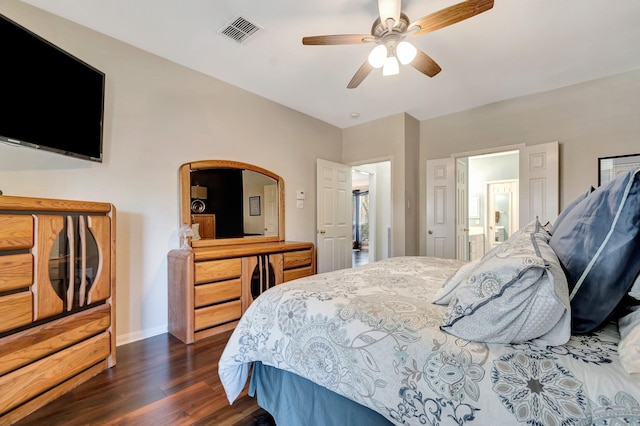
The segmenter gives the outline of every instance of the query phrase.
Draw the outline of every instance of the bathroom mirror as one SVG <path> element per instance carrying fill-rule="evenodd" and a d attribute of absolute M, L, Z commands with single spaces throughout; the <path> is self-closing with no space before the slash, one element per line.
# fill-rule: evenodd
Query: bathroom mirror
<path fill-rule="evenodd" d="M 192 247 L 199 247 L 260 242 L 284 241 L 284 182 L 281 177 L 265 169 L 246 163 L 223 160 L 206 160 L 182 164 L 179 170 L 180 180 L 180 223 L 191 225 L 195 232 L 191 242 Z"/>

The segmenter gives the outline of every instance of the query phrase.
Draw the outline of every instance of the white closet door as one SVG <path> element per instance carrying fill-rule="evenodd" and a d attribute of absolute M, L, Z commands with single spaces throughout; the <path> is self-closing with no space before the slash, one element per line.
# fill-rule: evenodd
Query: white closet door
<path fill-rule="evenodd" d="M 557 141 L 548 143 L 523 147 L 520 152 L 520 225 L 524 226 L 537 217 L 542 224 L 555 221 L 559 212 L 559 145 Z"/>
<path fill-rule="evenodd" d="M 432 256 L 444 258 L 456 258 L 456 216 L 455 212 L 456 206 L 455 161 L 452 157 L 443 159 L 427 160 L 426 171 L 427 210 L 426 214 L 427 234 L 426 239 L 427 245 L 426 250 L 427 256 Z"/>
<path fill-rule="evenodd" d="M 352 216 L 351 166 L 320 159 L 317 159 L 317 265 L 318 273 L 327 272 L 339 269 L 350 268 L 352 264 L 352 245 L 353 241 Z"/>

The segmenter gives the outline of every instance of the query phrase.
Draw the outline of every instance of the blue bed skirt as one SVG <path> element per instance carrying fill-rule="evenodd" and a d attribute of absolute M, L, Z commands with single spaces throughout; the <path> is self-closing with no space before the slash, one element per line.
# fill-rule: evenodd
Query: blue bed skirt
<path fill-rule="evenodd" d="M 253 368 L 250 384 L 249 395 L 254 397 L 257 393 L 257 403 L 272 415 L 276 422 L 277 426 L 298 426 L 302 425 L 315 426 L 388 426 L 392 424 L 381 415 L 370 409 L 333 392 L 295 374 L 255 362 Z"/>

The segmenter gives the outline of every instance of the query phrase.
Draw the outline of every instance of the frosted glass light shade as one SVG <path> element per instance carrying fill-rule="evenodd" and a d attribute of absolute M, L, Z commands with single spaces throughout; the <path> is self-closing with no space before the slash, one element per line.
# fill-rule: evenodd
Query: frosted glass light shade
<path fill-rule="evenodd" d="M 387 76 L 400 74 L 399 73 L 399 64 L 397 58 L 394 56 L 390 56 L 388 57 L 387 57 L 384 63 L 383 72 L 383 76 Z"/>
<path fill-rule="evenodd" d="M 406 41 L 402 41 L 397 45 L 396 50 L 396 54 L 399 61 L 404 65 L 409 64 L 415 58 L 417 53 L 417 49 L 410 43 Z"/>
<path fill-rule="evenodd" d="M 375 68 L 381 68 L 384 64 L 387 57 L 387 50 L 386 46 L 382 45 L 378 45 L 371 51 L 368 57 L 368 61 L 371 66 Z"/>

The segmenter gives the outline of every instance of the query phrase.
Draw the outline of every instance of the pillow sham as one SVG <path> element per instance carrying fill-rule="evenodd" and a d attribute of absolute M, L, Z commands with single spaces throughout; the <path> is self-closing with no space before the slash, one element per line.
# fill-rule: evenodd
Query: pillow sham
<path fill-rule="evenodd" d="M 515 234 L 483 258 L 468 276 L 458 287 L 443 318 L 442 330 L 456 336 L 467 340 L 497 343 L 518 343 L 531 340 L 540 345 L 558 345 L 566 343 L 570 337 L 570 308 L 567 282 L 559 262 L 549 245 L 545 236 L 539 233 L 524 233 Z"/>
<path fill-rule="evenodd" d="M 564 219 L 572 209 L 591 194 L 595 189 L 593 186 L 590 186 L 586 193 L 584 193 L 579 196 L 568 205 L 561 211 L 559 215 L 554 222 L 552 230 L 559 226 Z"/>
<path fill-rule="evenodd" d="M 640 304 L 631 308 L 628 313 L 618 319 L 618 325 L 621 339 L 618 345 L 619 358 L 623 367 L 629 374 L 640 373 Z"/>
<path fill-rule="evenodd" d="M 436 294 L 433 301 L 434 304 L 445 305 L 449 304 L 457 288 L 473 271 L 477 266 L 481 259 L 478 259 L 466 264 L 461 267 L 451 276 L 444 282 L 442 287 Z"/>
<path fill-rule="evenodd" d="M 637 300 L 640 300 L 640 273 L 639 273 L 631 288 L 629 292 L 629 296 Z"/>
<path fill-rule="evenodd" d="M 539 233 L 547 237 L 547 242 L 552 234 L 552 228 L 548 221 L 545 225 L 542 225 L 537 217 L 526 225 L 522 227 L 518 230 L 514 232 L 514 234 L 519 233 L 524 233 L 528 234 L 533 233 Z"/>
<path fill-rule="evenodd" d="M 445 305 L 449 304 L 457 288 L 463 281 L 469 277 L 478 264 L 483 259 L 493 257 L 493 251 L 488 252 L 482 259 L 475 260 L 464 265 L 444 282 L 442 287 L 436 294 L 433 301 L 434 304 Z M 539 233 L 546 237 L 547 242 L 551 236 L 549 228 L 541 224 L 537 218 L 515 232 L 513 234 L 520 234 L 524 233 L 528 234 L 535 233 Z"/>
<path fill-rule="evenodd" d="M 573 332 L 580 334 L 592 332 L 599 328 L 609 319 L 624 296 L 628 292 L 640 270 L 640 187 L 640 169 L 626 172 L 607 184 L 600 187 L 573 207 L 553 231 L 550 244 L 555 251 L 565 271 L 569 283 Z"/>

